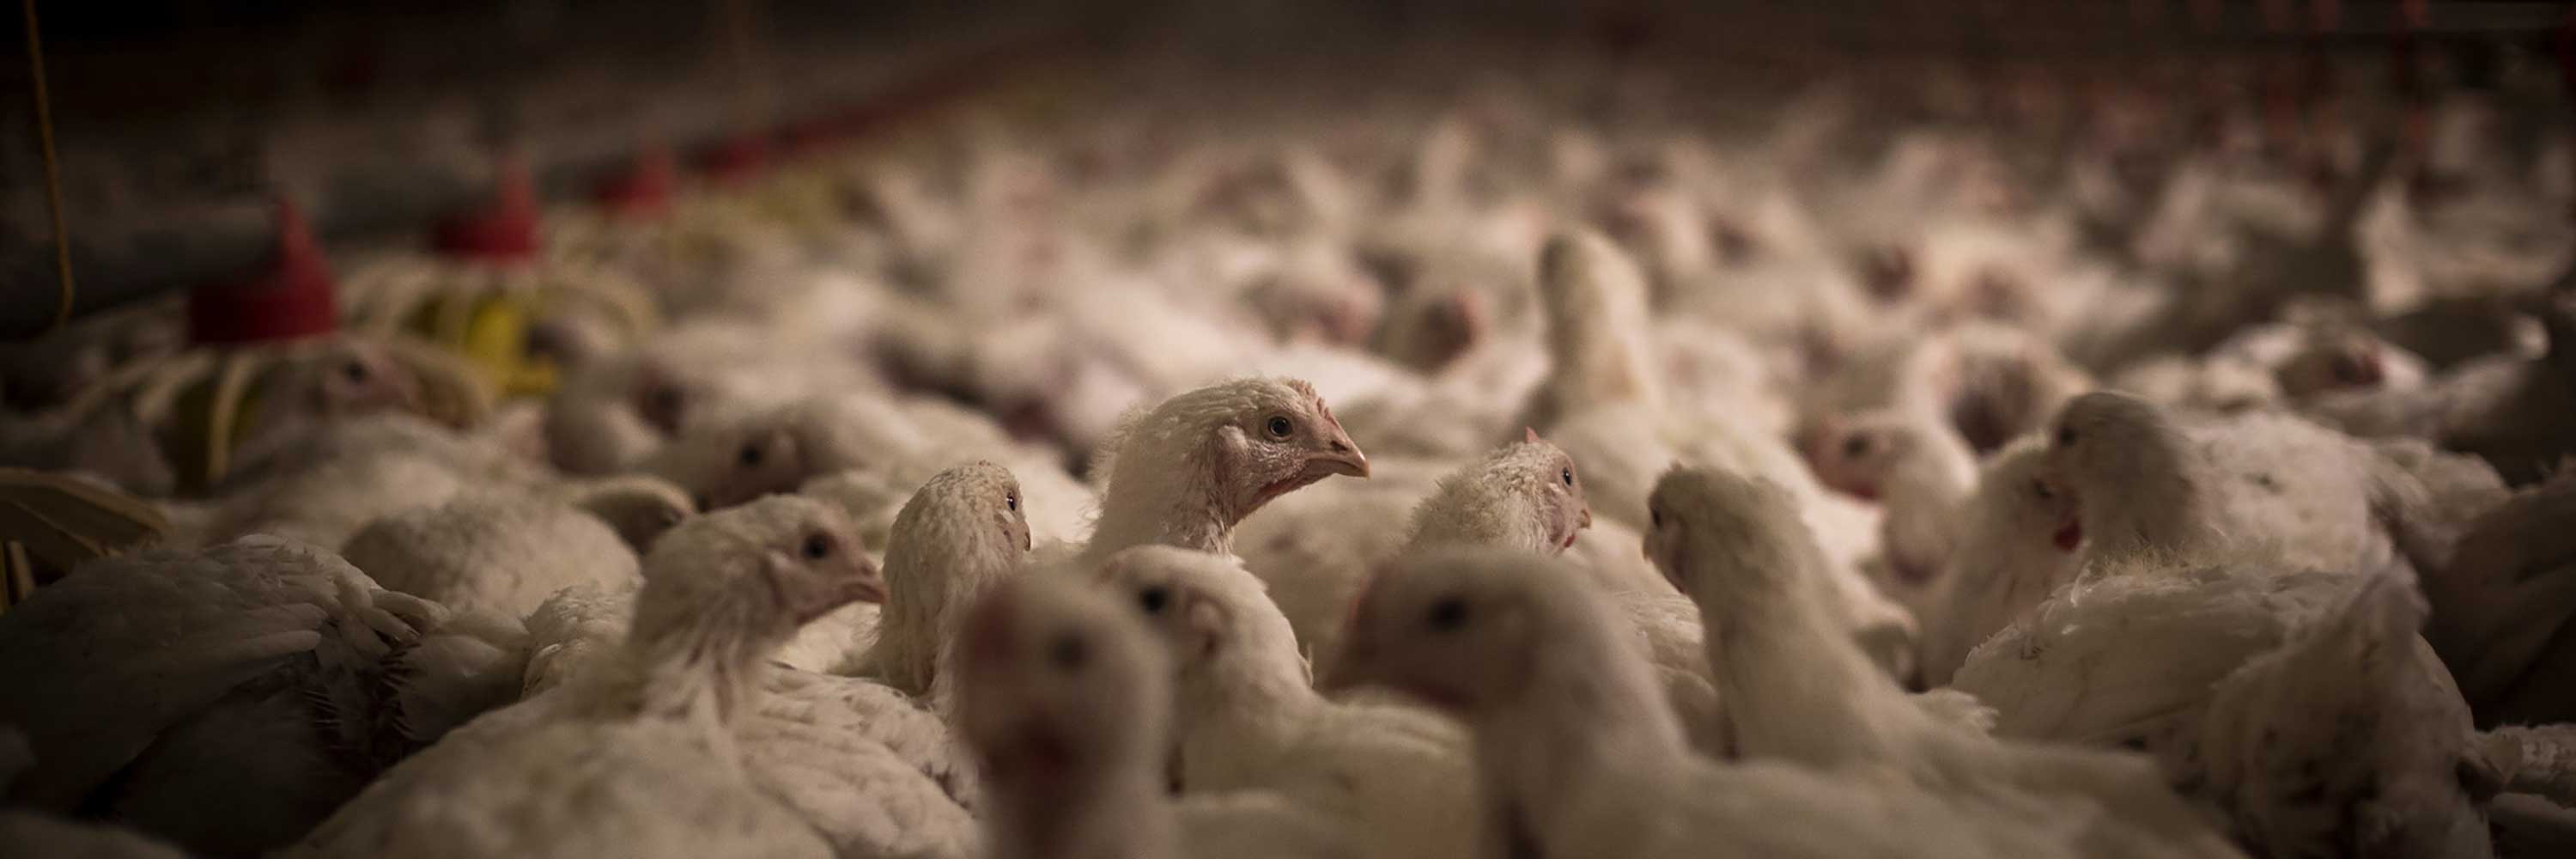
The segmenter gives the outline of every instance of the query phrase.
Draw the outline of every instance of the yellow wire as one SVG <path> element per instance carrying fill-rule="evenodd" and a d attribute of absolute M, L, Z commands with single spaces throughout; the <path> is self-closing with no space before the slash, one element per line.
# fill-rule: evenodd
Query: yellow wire
<path fill-rule="evenodd" d="M 30 65 L 32 94 L 34 102 L 54 238 L 58 288 L 58 305 L 48 333 L 59 330 L 68 324 L 74 303 L 75 294 L 60 177 L 60 170 L 55 147 L 37 17 L 35 0 L 21 0 Z"/>

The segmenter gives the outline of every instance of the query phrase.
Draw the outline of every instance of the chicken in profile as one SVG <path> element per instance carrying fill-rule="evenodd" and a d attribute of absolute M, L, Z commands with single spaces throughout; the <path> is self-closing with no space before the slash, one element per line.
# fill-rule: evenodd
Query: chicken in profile
<path fill-rule="evenodd" d="M 1247 516 L 1278 497 L 1336 474 L 1367 478 L 1370 463 L 1311 385 L 1294 379 L 1256 378 L 1218 384 L 1181 394 L 1127 420 L 1093 468 L 1108 475 L 1097 526 L 1078 554 L 1079 562 L 1089 567 L 1121 550 L 1138 545 L 1159 544 L 1217 553 L 1230 553 L 1232 528 Z"/>
<path fill-rule="evenodd" d="M 831 856 L 833 847 L 780 798 L 777 783 L 759 784 L 731 730 L 760 708 L 760 664 L 803 623 L 854 601 L 882 599 L 884 583 L 866 557 L 848 552 L 847 522 L 815 501 L 776 499 L 696 519 L 671 532 L 650 555 L 627 641 L 608 663 L 562 687 L 556 695 L 493 715 L 397 767 L 323 822 L 290 855 L 304 857 L 381 855 L 654 856 Z"/>
<path fill-rule="evenodd" d="M 1691 754 L 1645 663 L 1597 596 L 1552 558 L 1491 549 L 1449 549 L 1404 559 L 1376 578 L 1355 609 L 1351 637 L 1333 686 L 1386 685 L 1404 691 L 1465 722 L 1473 736 L 1480 792 L 1481 855 L 1667 857 L 1757 855 L 1778 857 L 2089 855 L 2053 832 L 1998 810 L 1956 806 L 1884 771 L 1835 774 L 1773 762 L 1721 763 Z"/>
<path fill-rule="evenodd" d="M 1171 673 L 1161 647 L 1112 599 L 1066 578 L 1030 577 L 999 584 L 962 613 L 957 687 L 959 728 L 977 752 L 992 789 L 992 807 L 985 817 L 986 842 L 991 859 L 1177 859 L 1184 856 L 1240 856 L 1246 859 L 1326 859 L 1353 856 L 1342 833 L 1312 812 L 1274 796 L 1245 792 L 1169 797 L 1162 757 L 1167 753 Z"/>
<path fill-rule="evenodd" d="M 2053 489 L 2067 493 L 2078 509 L 2088 565 L 2106 560 L 2153 557 L 2181 563 L 2262 554 L 2294 569 L 2357 570 L 2383 562 L 2396 552 L 2384 523 L 2390 517 L 2412 514 L 2390 490 L 2401 477 L 2394 465 L 2365 444 L 2290 416 L 2257 413 L 2210 425 L 2186 425 L 2142 399 L 2111 392 L 2095 392 L 2073 399 L 2050 424 L 2045 478 Z"/>
<path fill-rule="evenodd" d="M 950 686 L 940 670 L 966 610 L 986 590 L 1020 573 L 1031 541 L 1018 483 L 1008 470 L 986 461 L 945 470 L 922 486 L 897 516 L 885 566 L 889 592 L 877 625 L 874 648 L 860 660 L 861 672 L 918 699 L 930 700 L 947 710 Z"/>
<path fill-rule="evenodd" d="M 794 666 L 788 655 L 818 639 L 837 643 L 835 654 L 852 647 L 853 627 L 832 622 L 860 610 L 859 619 L 873 622 L 877 606 L 860 600 L 811 621 L 757 670 L 758 705 L 730 729 L 753 777 L 781 796 L 798 800 L 798 810 L 840 844 L 897 843 L 916 836 L 933 842 L 972 828 L 934 825 L 960 820 L 979 794 L 971 763 L 943 720 L 912 697 L 873 680 L 827 674 Z M 574 586 L 556 594 L 528 617 L 521 703 L 473 725 L 470 731 L 495 731 L 543 717 L 565 699 L 556 692 L 612 667 L 634 617 L 635 593 Z M 784 496 L 756 503 L 791 510 L 834 524 L 834 553 L 856 552 L 855 543 L 841 546 L 838 516 L 806 499 Z M 893 806 L 911 809 L 901 815 L 923 825 L 907 829 L 884 812 Z"/>
<path fill-rule="evenodd" d="M 1573 545 L 1582 531 L 1593 526 L 1592 514 L 1572 458 L 1528 429 L 1522 442 L 1503 446 L 1475 465 L 1443 476 L 1439 489 L 1414 509 L 1407 549 L 1413 551 L 1449 544 L 1492 545 L 1546 554 L 1560 553 Z"/>
<path fill-rule="evenodd" d="M 1991 636 L 2027 616 L 2030 610 L 2076 576 L 2082 531 L 2071 503 L 2038 478 L 2046 447 L 2037 438 L 2025 438 L 1999 452 L 1979 476 L 1973 493 L 1955 519 L 1958 546 L 1916 608 L 1922 631 L 1919 659 L 1924 684 L 1945 687 L 1972 650 Z"/>
<path fill-rule="evenodd" d="M 1938 793 L 1972 796 L 2002 806 L 2048 804 L 2061 819 L 2091 821 L 2068 831 L 2089 855 L 2162 856 L 2228 855 L 2230 849 L 2165 782 L 2150 759 L 2121 753 L 2001 743 L 1936 720 L 1871 665 L 1857 646 L 1835 628 L 1832 600 L 1820 578 L 1821 557 L 1785 492 L 1759 481 L 1709 470 L 1677 469 L 1661 480 L 1651 501 L 1660 523 L 1647 542 L 1659 565 L 1699 604 L 1706 624 L 1722 632 L 1711 639 L 1710 663 L 1734 730 L 1735 749 L 1747 758 L 1786 760 L 1831 771 L 1888 767 Z"/>
<path fill-rule="evenodd" d="M 1377 857 L 1465 857 L 1474 853 L 1472 765 L 1465 737 L 1430 713 L 1395 704 L 1332 701 L 1317 693 L 1290 626 L 1264 593 L 1264 584 L 1228 557 L 1170 547 L 1140 545 L 1105 561 L 1099 574 L 1111 592 L 1134 609 L 1173 655 L 1178 783 L 1184 791 L 1273 790 L 1349 830 L 1362 855 Z"/>

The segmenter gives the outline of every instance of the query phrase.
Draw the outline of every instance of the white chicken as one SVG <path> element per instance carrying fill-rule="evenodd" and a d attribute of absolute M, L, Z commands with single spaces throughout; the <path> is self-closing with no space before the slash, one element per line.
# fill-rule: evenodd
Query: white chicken
<path fill-rule="evenodd" d="M 2576 532 L 2566 527 L 2576 509 L 2576 472 L 2563 472 L 2547 482 L 2498 501 L 2474 495 L 2453 502 L 2484 509 L 2457 536 L 2437 535 L 2409 552 L 2423 573 L 2423 591 L 2433 610 L 2423 634 L 2449 666 L 2481 725 L 2576 722 L 2576 698 L 2562 680 L 2576 664 L 2576 650 L 2567 634 L 2570 606 L 2576 603 Z"/>
<path fill-rule="evenodd" d="M 879 476 L 893 486 L 916 486 L 947 467 L 982 459 L 1003 464 L 1031 490 L 1026 499 L 1033 532 L 1049 542 L 1077 539 L 1083 532 L 1085 510 L 1092 502 L 1090 491 L 1063 471 L 1052 455 L 1015 443 L 987 419 L 937 401 L 860 393 L 809 398 L 695 427 L 654 456 L 646 469 L 692 491 L 706 510 L 739 503 L 767 494 L 791 492 L 818 478 L 855 472 Z"/>
<path fill-rule="evenodd" d="M 289 856 L 591 855 L 603 849 L 632 856 L 831 856 L 832 846 L 792 810 L 804 796 L 750 767 L 732 729 L 760 706 L 759 664 L 802 623 L 855 600 L 882 598 L 883 582 L 864 557 L 836 549 L 850 544 L 845 520 L 818 504 L 783 499 L 707 516 L 676 529 L 653 551 L 626 644 L 597 671 L 578 677 L 546 698 L 489 716 L 388 773 L 311 833 Z"/>
<path fill-rule="evenodd" d="M 1029 526 L 1022 514 L 1021 488 L 1008 470 L 981 462 L 942 471 L 916 493 L 897 517 L 885 567 L 889 593 L 874 636 L 874 647 L 858 660 L 859 673 L 879 678 L 898 691 L 949 707 L 941 670 L 964 613 L 984 590 L 1019 573 L 1030 544 Z"/>
<path fill-rule="evenodd" d="M 195 851 L 244 855 L 286 844 L 329 813 L 410 746 L 393 729 L 399 717 L 390 699 L 393 659 L 447 617 L 443 607 L 376 588 L 361 572 L 327 551 L 286 540 L 257 536 L 194 552 L 159 551 L 94 562 L 0 616 L 0 662 L 20 690 L 0 701 L 0 722 L 23 730 L 43 755 L 9 787 L 15 802 L 55 812 L 89 809 Z"/>
<path fill-rule="evenodd" d="M 1107 477 L 1096 528 L 1075 557 L 1090 566 L 1116 552 L 1136 545 L 1159 544 L 1220 553 L 1230 552 L 1233 527 L 1268 502 L 1333 475 L 1370 476 L 1369 460 L 1309 384 L 1294 379 L 1257 378 L 1216 385 L 1181 394 L 1127 420 L 1092 468 Z"/>
<path fill-rule="evenodd" d="M 1541 289 L 1550 305 L 1551 380 L 1531 399 L 1531 414 L 1556 420 L 1532 425 L 1584 465 L 1596 512 L 1635 529 L 1648 526 L 1643 501 L 1657 475 L 1677 462 L 1759 473 L 1793 489 L 1818 532 L 1846 536 L 1828 547 L 1853 630 L 1892 673 L 1910 673 L 1914 620 L 1866 581 L 1854 565 L 1875 550 L 1875 528 L 1865 525 L 1868 512 L 1824 495 L 1788 445 L 1714 409 L 1667 407 L 1652 364 L 1617 321 L 1642 314 L 1642 277 L 1608 240 L 1586 231 L 1552 239 L 1541 261 Z"/>
<path fill-rule="evenodd" d="M 2404 571 L 2372 574 L 2327 612 L 2294 630 L 2280 648 L 2247 661 L 2214 686 L 2196 744 L 2200 778 L 2194 788 L 2229 810 L 2240 840 L 2269 856 L 2329 852 L 2353 856 L 2484 857 L 2493 854 L 2483 805 L 2501 785 L 2493 766 L 2475 745 L 2468 709 L 2429 648 L 2417 637 L 2425 607 Z"/>
<path fill-rule="evenodd" d="M 2292 417 L 2251 413 L 2214 424 L 2181 424 L 2145 401 L 2112 392 L 2096 392 L 2072 400 L 2051 423 L 2045 477 L 2050 486 L 2069 495 L 2079 510 L 2087 562 L 2150 556 L 2185 562 L 2263 552 L 2291 569 L 2360 570 L 2388 562 L 2396 552 L 2386 521 L 2427 514 L 2408 487 L 2418 480 L 2398 461 L 2348 437 Z"/>
<path fill-rule="evenodd" d="M 988 856 L 997 859 L 1176 859 L 1183 856 L 1300 857 L 1307 859 L 1354 856 L 1345 835 L 1317 813 L 1271 795 L 1243 792 L 1167 798 L 1166 775 L 1159 763 L 1167 745 L 1171 674 L 1161 649 L 1115 601 L 1068 580 L 1037 577 L 1002 583 L 966 611 L 961 627 L 959 721 L 993 783 L 994 805 L 985 822 Z"/>
<path fill-rule="evenodd" d="M 1173 656 L 1176 776 L 1182 791 L 1268 790 L 1279 793 L 1347 827 L 1362 855 L 1378 857 L 1464 857 L 1475 852 L 1473 773 L 1466 738 L 1434 715 L 1401 705 L 1331 701 L 1316 692 L 1292 631 L 1256 578 L 1226 557 L 1165 546 L 1142 546 L 1120 552 L 1103 562 L 1099 575 L 1119 598 L 1137 610 Z"/>
<path fill-rule="evenodd" d="M 1467 723 L 1474 737 L 1481 802 L 1482 855 L 1677 857 L 1740 853 L 1774 856 L 2087 856 L 2061 832 L 2032 826 L 2012 812 L 1939 798 L 1884 770 L 1834 774 L 1773 762 L 1722 764 L 1692 755 L 1646 668 L 1596 597 L 1551 559 L 1499 550 L 1449 550 L 1406 559 L 1373 582 L 1355 610 L 1351 644 L 1335 685 L 1387 684 L 1428 701 Z"/>
<path fill-rule="evenodd" d="M 2017 442 L 1998 453 L 1980 474 L 1973 494 L 1955 517 L 1957 551 L 1948 557 L 1918 609 L 1923 631 L 1919 656 L 1923 682 L 1934 687 L 1944 686 L 1977 645 L 2026 616 L 2028 611 L 2075 577 L 2081 533 L 2072 504 L 2038 479 L 2046 449 L 2035 437 Z"/>
<path fill-rule="evenodd" d="M 475 213 L 441 229 L 445 247 L 544 266 L 474 266 L 516 295 L 408 311 L 423 281 L 344 291 L 339 315 L 385 338 L 328 335 L 325 302 L 280 315 L 258 292 L 326 280 L 293 228 L 272 277 L 89 320 L 0 356 L 0 778 L 0 855 L 123 849 L 255 856 L 310 835 L 301 855 L 767 855 L 947 858 L 1943 856 L 2576 856 L 2576 538 L 2567 537 L 2576 436 L 2576 139 L 2516 63 L 2455 62 L 2395 99 L 2209 85 L 2226 71 L 2158 60 L 2079 86 L 2049 63 L 1965 64 L 1930 55 L 1695 68 L 1639 42 L 1727 16 L 1588 9 L 1605 47 L 1444 26 L 1262 3 L 1162 9 L 1134 44 L 1058 68 L 1050 36 L 958 64 L 993 96 L 890 84 L 966 42 L 917 38 L 923 51 L 852 51 L 821 29 L 781 41 L 786 128 L 744 126 L 689 181 L 651 152 L 592 199 L 532 212 Z M 412 162 L 473 148 L 474 110 L 427 104 L 264 126 L 282 186 L 333 190 L 395 117 Z M 542 81 L 529 116 L 554 122 L 606 105 L 678 131 L 740 105 L 719 85 L 635 102 L 624 75 Z M 589 126 L 537 150 L 600 154 L 636 130 Z M 651 290 L 560 290 L 561 261 Z M 1813 15 L 1761 13 L 1746 31 L 1812 37 Z M 176 343 L 285 332 L 313 336 L 174 353 Z M 1870 17 L 1931 33 L 1941 14 Z M 1032 56 L 1048 85 L 1013 96 Z M 894 145 L 837 146 L 895 125 Z"/>
<path fill-rule="evenodd" d="M 1291 622 L 1303 651 L 1317 664 L 1330 664 L 1348 606 L 1374 568 L 1403 552 L 1434 544 L 1502 545 L 1552 554 L 1564 551 L 1592 521 L 1572 461 L 1563 452 L 1531 435 L 1527 441 L 1502 446 L 1426 485 L 1406 462 L 1380 463 L 1370 481 L 1324 487 L 1266 508 L 1245 521 L 1237 551 L 1245 566 L 1268 585 L 1272 598 Z M 1411 517 L 1409 529 L 1385 527 L 1395 517 Z"/>
<path fill-rule="evenodd" d="M 1820 575 L 1821 556 L 1783 491 L 1756 481 L 1707 470 L 1679 469 L 1660 480 L 1652 500 L 1659 524 L 1647 543 L 1658 564 L 1699 604 L 1706 625 L 1719 632 L 1710 638 L 1709 662 L 1727 708 L 1736 751 L 1747 758 L 1788 760 L 1829 770 L 1891 767 L 1932 791 L 1980 796 L 2000 805 L 2045 804 L 2061 809 L 2051 816 L 2096 822 L 2069 832 L 2092 855 L 2182 856 L 2225 855 L 2226 842 L 2166 786 L 2150 760 L 2125 754 L 2003 743 L 1934 719 L 1871 665 L 1857 647 L 1836 628 L 1832 597 Z"/>
<path fill-rule="evenodd" d="M 411 510 L 383 518 L 362 529 L 341 548 L 344 557 L 384 587 L 460 610 L 489 612 L 511 618 L 524 617 L 546 599 L 566 587 L 585 586 L 611 590 L 636 587 L 641 578 L 635 555 L 605 523 L 573 508 L 544 500 L 496 493 L 459 497 L 437 507 Z"/>
<path fill-rule="evenodd" d="M 1820 482 L 1830 488 L 1881 503 L 1880 556 L 1873 578 L 1884 591 L 1909 607 L 1921 625 L 1928 626 L 1923 601 L 1954 554 L 1961 536 L 1960 511 L 1978 484 L 1976 454 L 1949 428 L 1889 409 L 1861 414 L 1812 427 L 1803 446 Z"/>

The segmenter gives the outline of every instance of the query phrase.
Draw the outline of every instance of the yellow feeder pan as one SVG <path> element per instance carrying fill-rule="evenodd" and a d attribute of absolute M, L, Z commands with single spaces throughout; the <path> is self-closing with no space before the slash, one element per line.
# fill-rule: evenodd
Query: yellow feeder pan
<path fill-rule="evenodd" d="M 356 330 L 387 334 L 408 334 L 463 357 L 503 396 L 543 396 L 557 383 L 554 358 L 530 347 L 530 334 L 545 320 L 571 316 L 596 321 L 620 343 L 634 342 L 656 326 L 658 315 L 648 291 L 610 265 L 539 256 L 534 196 L 523 171 L 508 168 L 495 207 L 441 226 L 436 241 L 440 254 L 434 258 L 407 256 L 386 259 L 367 266 L 349 279 L 347 323 Z"/>
<path fill-rule="evenodd" d="M 376 261 L 352 276 L 347 323 L 352 329 L 385 335 L 408 335 L 459 355 L 502 396 L 542 396 L 554 390 L 557 370 L 552 357 L 529 349 L 529 333 L 543 320 L 573 315 L 602 322 L 620 343 L 633 342 L 657 326 L 658 314 L 647 291 L 610 265 L 554 261 L 510 266 L 411 257 Z"/>

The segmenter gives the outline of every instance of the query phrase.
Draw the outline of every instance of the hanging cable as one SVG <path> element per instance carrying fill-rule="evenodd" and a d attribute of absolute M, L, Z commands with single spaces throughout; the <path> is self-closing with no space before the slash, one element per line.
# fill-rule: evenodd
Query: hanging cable
<path fill-rule="evenodd" d="M 21 0 L 31 75 L 31 88 L 54 239 L 58 294 L 56 311 L 46 333 L 61 329 L 68 324 L 74 303 L 75 293 L 60 176 L 60 169 L 55 147 L 35 0 Z"/>

